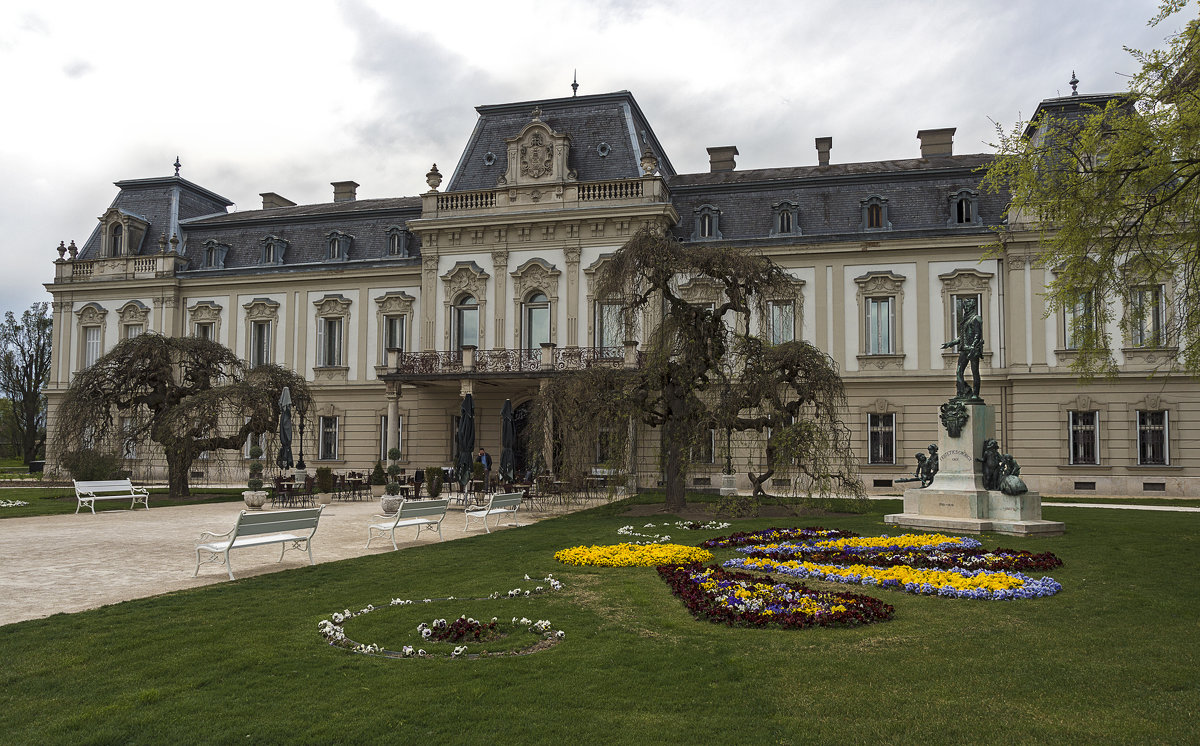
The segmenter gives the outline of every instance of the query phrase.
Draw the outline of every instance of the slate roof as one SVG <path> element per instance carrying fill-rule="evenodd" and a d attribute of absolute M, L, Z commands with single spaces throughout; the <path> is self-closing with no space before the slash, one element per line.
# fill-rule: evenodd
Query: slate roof
<path fill-rule="evenodd" d="M 115 184 L 120 190 L 109 207 L 148 221 L 149 225 L 140 246 L 133 247 L 131 253 L 136 255 L 157 253 L 159 237 L 164 234 L 170 237 L 178 220 L 224 211 L 232 202 L 182 177 L 166 177 L 119 181 Z M 95 259 L 100 249 L 100 227 L 98 223 L 80 252 L 80 259 Z M 172 214 L 173 197 L 178 192 L 177 216 Z"/>
<path fill-rule="evenodd" d="M 683 174 L 668 180 L 674 204 L 681 217 L 674 234 L 685 241 L 693 238 L 696 209 L 707 204 L 719 210 L 719 229 L 724 241 L 769 238 L 776 214 L 772 206 L 784 200 L 798 203 L 800 236 L 779 237 L 786 241 L 869 240 L 927 234 L 931 231 L 987 232 L 987 226 L 1000 223 L 1008 197 L 979 191 L 982 174 L 976 170 L 990 161 L 990 155 L 978 154 L 856 163 Z M 983 225 L 947 226 L 951 213 L 950 196 L 964 189 L 979 192 L 976 203 Z M 875 196 L 887 199 L 889 231 L 863 231 L 862 226 L 862 200 Z"/>
<path fill-rule="evenodd" d="M 555 131 L 572 137 L 568 167 L 575 170 L 579 181 L 597 181 L 641 176 L 640 156 L 648 145 L 659 160 L 661 174 L 672 177 L 675 173 L 666 154 L 630 92 L 619 92 L 475 107 L 480 117 L 447 186 L 448 192 L 493 189 L 507 168 L 507 146 L 505 140 L 514 136 L 531 121 L 531 113 L 535 107 L 542 110 L 541 119 Z M 607 155 L 600 156 L 601 143 L 608 145 Z M 489 166 L 485 159 L 489 152 L 494 155 L 494 162 Z"/>

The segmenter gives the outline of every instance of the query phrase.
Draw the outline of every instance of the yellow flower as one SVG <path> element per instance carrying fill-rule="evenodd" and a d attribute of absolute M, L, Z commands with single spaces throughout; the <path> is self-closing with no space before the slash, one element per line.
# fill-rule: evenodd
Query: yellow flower
<path fill-rule="evenodd" d="M 677 544 L 664 544 L 642 545 L 627 543 L 612 545 L 577 546 L 556 552 L 555 559 L 566 564 L 576 565 L 615 566 L 634 566 L 649 567 L 666 564 L 687 564 L 693 562 L 704 562 L 712 559 L 712 553 L 706 550 Z"/>

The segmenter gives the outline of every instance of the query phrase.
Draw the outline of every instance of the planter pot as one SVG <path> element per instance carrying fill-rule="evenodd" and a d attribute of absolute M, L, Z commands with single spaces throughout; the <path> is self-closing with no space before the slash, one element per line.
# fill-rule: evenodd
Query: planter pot
<path fill-rule="evenodd" d="M 721 474 L 721 483 L 720 494 L 723 496 L 728 496 L 737 495 L 738 491 L 736 485 L 736 474 Z"/>
<path fill-rule="evenodd" d="M 380 502 L 381 508 L 381 512 L 386 515 L 391 515 L 396 513 L 403 499 L 400 495 L 386 495 L 381 497 Z"/>
<path fill-rule="evenodd" d="M 333 493 L 317 493 L 317 502 L 322 505 L 328 505 L 332 503 L 333 497 Z"/>
<path fill-rule="evenodd" d="M 373 484 L 369 486 L 373 497 L 382 497 L 385 493 L 386 485 L 375 485 Z"/>
<path fill-rule="evenodd" d="M 255 510 L 261 510 L 268 499 L 269 492 L 261 490 L 247 490 L 242 492 L 244 502 L 248 509 Z"/>

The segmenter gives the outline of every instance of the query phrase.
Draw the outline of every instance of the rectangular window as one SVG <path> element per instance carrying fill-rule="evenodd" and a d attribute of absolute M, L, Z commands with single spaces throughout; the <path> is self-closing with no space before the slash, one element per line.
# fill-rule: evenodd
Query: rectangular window
<path fill-rule="evenodd" d="M 336 367 L 342 365 L 342 321 L 340 317 L 318 319 L 318 337 L 317 344 L 318 358 L 317 363 L 319 367 Z"/>
<path fill-rule="evenodd" d="M 879 354 L 892 354 L 894 349 L 892 332 L 893 318 L 893 296 L 866 298 L 866 354 L 870 355 Z"/>
<path fill-rule="evenodd" d="M 1168 413 L 1164 411 L 1145 411 L 1139 410 L 1137 414 L 1138 436 L 1138 463 L 1142 465 L 1169 465 L 1168 430 Z"/>
<path fill-rule="evenodd" d="M 895 413 L 886 414 L 868 414 L 869 448 L 869 454 L 868 463 L 873 464 L 895 464 Z"/>
<path fill-rule="evenodd" d="M 1163 345 L 1162 332 L 1164 317 L 1164 305 L 1163 290 L 1161 285 L 1133 289 L 1131 296 L 1131 312 L 1133 316 L 1131 332 L 1131 344 L 1135 347 L 1155 347 Z"/>
<path fill-rule="evenodd" d="M 1069 411 L 1070 463 L 1080 465 L 1099 465 L 1098 434 L 1098 411 Z"/>
<path fill-rule="evenodd" d="M 388 415 L 380 415 L 380 460 L 385 462 L 385 466 L 388 459 L 387 454 L 388 448 L 387 444 L 388 432 Z M 397 448 L 402 450 L 403 424 L 403 416 L 398 417 Z"/>
<path fill-rule="evenodd" d="M 135 338 L 143 333 L 143 326 L 140 324 L 126 324 L 124 327 L 124 337 L 126 340 Z"/>
<path fill-rule="evenodd" d="M 1065 309 L 1064 314 L 1064 349 L 1079 349 L 1086 340 L 1086 336 L 1093 331 L 1095 323 L 1091 292 L 1087 292 L 1072 306 Z"/>
<path fill-rule="evenodd" d="M 595 331 L 595 346 L 603 350 L 602 355 L 609 357 L 615 357 L 620 356 L 624 341 L 624 333 L 622 321 L 622 304 L 610 303 L 597 303 L 596 308 Z"/>
<path fill-rule="evenodd" d="M 251 363 L 252 367 L 271 363 L 271 322 L 267 321 L 252 322 L 251 333 Z"/>
<path fill-rule="evenodd" d="M 96 363 L 101 355 L 101 328 L 97 326 L 84 327 L 84 358 L 83 363 L 85 368 L 90 367 Z"/>
<path fill-rule="evenodd" d="M 388 315 L 383 317 L 382 337 L 381 362 L 386 362 L 386 350 L 391 349 L 403 350 L 405 346 L 405 315 Z"/>
<path fill-rule="evenodd" d="M 770 341 L 773 346 L 793 341 L 795 337 L 795 304 L 791 301 L 774 301 L 769 304 Z"/>
<path fill-rule="evenodd" d="M 137 443 L 133 440 L 134 420 L 130 417 L 121 417 L 119 425 L 122 453 L 123 458 L 128 459 L 137 459 Z"/>
<path fill-rule="evenodd" d="M 963 309 L 964 301 L 969 300 L 973 300 L 976 311 L 982 319 L 983 314 L 982 307 L 981 298 L 979 294 L 957 294 L 952 296 L 951 324 L 951 328 L 947 330 L 947 341 L 954 339 L 959 337 L 961 324 L 965 315 Z"/>
<path fill-rule="evenodd" d="M 697 440 L 691 451 L 691 459 L 693 463 L 706 464 L 712 464 L 715 460 L 715 429 L 711 428 L 700 429 Z"/>
<path fill-rule="evenodd" d="M 209 340 L 213 339 L 213 331 L 214 324 L 211 322 L 199 322 L 194 325 L 193 332 L 193 336 L 202 339 Z"/>
<path fill-rule="evenodd" d="M 318 460 L 338 460 L 338 418 L 334 416 L 320 416 L 319 421 L 319 431 L 320 435 Z"/>

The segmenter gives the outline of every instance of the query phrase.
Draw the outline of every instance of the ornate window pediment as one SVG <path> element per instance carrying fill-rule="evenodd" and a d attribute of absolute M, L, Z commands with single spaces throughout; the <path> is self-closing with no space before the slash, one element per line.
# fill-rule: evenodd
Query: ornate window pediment
<path fill-rule="evenodd" d="M 190 319 L 193 323 L 200 322 L 215 322 L 219 320 L 222 309 L 221 306 L 211 301 L 201 301 L 188 308 Z"/>
<path fill-rule="evenodd" d="M 712 304 L 714 307 L 721 304 L 725 299 L 723 286 L 717 281 L 707 276 L 697 276 L 689 279 L 679 284 L 678 289 L 679 296 L 687 302 L 693 304 Z"/>
<path fill-rule="evenodd" d="M 79 322 L 82 325 L 103 325 L 108 311 L 96 302 L 89 302 L 75 312 Z"/>
<path fill-rule="evenodd" d="M 442 275 L 446 297 L 451 300 L 455 297 L 465 292 L 471 294 L 482 302 L 486 296 L 486 282 L 490 276 L 475 261 L 461 261 L 456 263 L 454 267 Z"/>
<path fill-rule="evenodd" d="M 903 348 L 903 285 L 906 278 L 886 270 L 869 272 L 853 279 L 858 286 L 857 298 L 861 320 L 858 361 L 861 368 L 874 367 L 880 370 L 889 369 L 903 370 L 905 355 Z"/>
<path fill-rule="evenodd" d="M 145 304 L 137 300 L 130 300 L 121 307 L 118 311 L 122 325 L 145 324 L 149 316 L 150 310 Z"/>
<path fill-rule="evenodd" d="M 772 225 L 769 236 L 788 235 L 802 235 L 798 218 L 799 206 L 797 202 L 789 200 L 783 200 L 772 205 Z"/>
<path fill-rule="evenodd" d="M 375 299 L 379 312 L 385 314 L 412 314 L 414 307 L 415 297 L 403 291 L 390 291 Z"/>
<path fill-rule="evenodd" d="M 317 316 L 323 317 L 334 316 L 348 316 L 352 301 L 339 294 L 328 294 L 314 302 Z"/>
<path fill-rule="evenodd" d="M 246 312 L 246 316 L 249 321 L 275 321 L 278 317 L 278 309 L 280 304 L 273 300 L 265 298 L 256 298 L 242 306 Z"/>
<path fill-rule="evenodd" d="M 548 295 L 552 301 L 557 300 L 559 278 L 562 272 L 541 258 L 534 258 L 525 262 L 518 268 L 510 273 L 513 283 L 513 294 L 515 299 L 521 299 L 534 289 L 540 289 Z"/>

